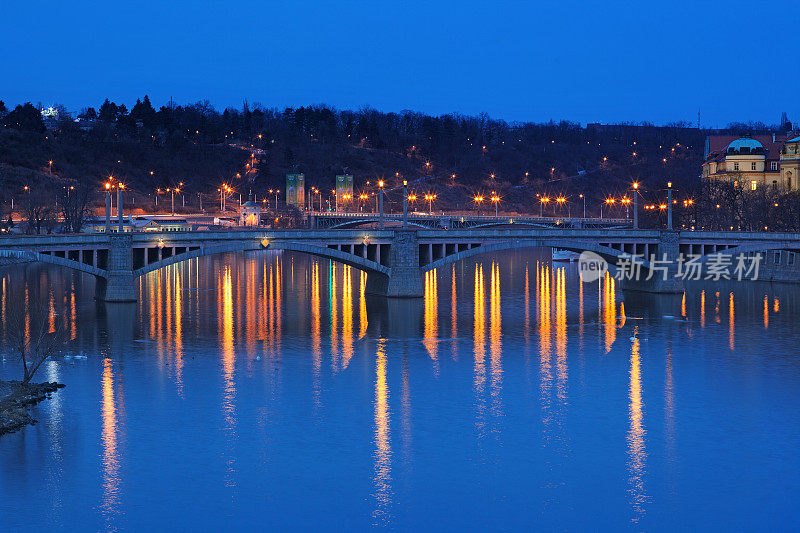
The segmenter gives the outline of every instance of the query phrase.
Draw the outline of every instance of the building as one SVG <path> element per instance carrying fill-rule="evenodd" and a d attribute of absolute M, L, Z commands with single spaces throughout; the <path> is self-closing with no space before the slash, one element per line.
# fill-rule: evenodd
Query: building
<path fill-rule="evenodd" d="M 763 187 L 781 188 L 788 191 L 800 190 L 800 156 L 797 151 L 800 144 L 800 134 L 791 132 L 784 134 L 777 134 L 748 137 L 717 135 L 706 137 L 705 160 L 702 166 L 702 178 L 726 181 L 750 190 L 757 190 Z"/>
<path fill-rule="evenodd" d="M 353 199 L 353 176 L 349 174 L 336 176 L 336 186 L 335 190 L 336 204 L 336 210 L 344 209 L 347 204 Z"/>
<path fill-rule="evenodd" d="M 260 219 L 261 209 L 259 205 L 252 201 L 248 201 L 241 205 L 239 215 L 239 225 L 244 226 L 256 226 L 260 225 Z"/>
<path fill-rule="evenodd" d="M 291 205 L 302 210 L 305 204 L 305 187 L 304 174 L 301 173 L 297 174 L 286 174 L 286 204 Z"/>

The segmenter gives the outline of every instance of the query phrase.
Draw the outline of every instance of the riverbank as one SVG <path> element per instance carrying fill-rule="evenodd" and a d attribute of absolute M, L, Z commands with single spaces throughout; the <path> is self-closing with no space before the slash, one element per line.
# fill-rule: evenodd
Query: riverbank
<path fill-rule="evenodd" d="M 34 383 L 24 384 L 19 381 L 0 382 L 0 420 L 0 436 L 17 431 L 27 425 L 35 424 L 37 421 L 28 413 L 28 408 L 47 398 L 51 394 L 66 385 L 54 382 Z M 3 392 L 7 395 L 2 396 Z"/>

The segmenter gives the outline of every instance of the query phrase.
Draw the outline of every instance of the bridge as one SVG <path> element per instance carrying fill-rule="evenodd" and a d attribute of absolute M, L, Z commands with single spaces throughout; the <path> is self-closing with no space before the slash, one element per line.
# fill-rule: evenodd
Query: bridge
<path fill-rule="evenodd" d="M 305 229 L 297 230 L 241 229 L 219 231 L 70 234 L 42 236 L 8 236 L 0 238 L 0 256 L 7 261 L 33 261 L 52 264 L 90 274 L 97 279 L 97 297 L 109 302 L 136 301 L 135 279 L 148 273 L 179 262 L 214 254 L 251 250 L 282 250 L 303 253 L 344 263 L 367 272 L 367 292 L 393 297 L 420 297 L 424 295 L 422 273 L 482 254 L 513 249 L 549 247 L 577 251 L 593 251 L 613 264 L 619 257 L 642 256 L 634 260 L 645 270 L 654 266 L 646 259 L 654 255 L 672 261 L 671 272 L 676 268 L 679 254 L 692 254 L 707 259 L 719 252 L 731 254 L 762 252 L 770 250 L 800 250 L 800 233 L 713 232 L 588 228 L 536 228 L 504 227 L 441 230 L 396 227 L 383 229 Z M 678 293 L 683 291 L 682 281 L 671 276 L 665 280 L 655 275 L 652 280 L 639 282 L 629 288 L 661 293 Z"/>
<path fill-rule="evenodd" d="M 592 218 L 504 215 L 442 214 L 408 213 L 407 218 L 409 226 L 426 229 L 463 229 L 507 226 L 514 227 L 561 228 L 623 228 L 632 226 L 632 220 L 625 218 Z M 309 212 L 304 215 L 312 229 L 340 229 L 383 224 L 388 227 L 402 225 L 403 214 L 393 213 L 383 213 L 335 212 Z"/>

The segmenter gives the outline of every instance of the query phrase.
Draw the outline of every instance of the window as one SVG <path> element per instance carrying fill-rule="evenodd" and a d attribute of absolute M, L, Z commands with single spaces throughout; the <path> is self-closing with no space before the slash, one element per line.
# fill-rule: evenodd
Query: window
<path fill-rule="evenodd" d="M 751 190 L 754 191 L 757 189 L 757 182 L 756 180 L 752 180 L 751 183 Z"/>
<path fill-rule="evenodd" d="M 779 265 L 781 264 L 781 251 L 778 251 L 774 252 L 774 264 Z"/>
<path fill-rule="evenodd" d="M 757 169 L 757 165 L 756 162 L 751 162 L 751 170 L 754 171 Z"/>
<path fill-rule="evenodd" d="M 740 163 L 736 162 L 734 164 L 734 171 L 739 171 L 739 164 Z"/>
<path fill-rule="evenodd" d="M 789 251 L 791 252 L 788 252 L 787 265 L 792 266 L 795 264 L 795 260 L 796 254 L 797 253 Z"/>
<path fill-rule="evenodd" d="M 770 163 L 770 169 L 773 171 L 777 171 L 778 169 L 778 163 L 773 161 L 773 162 Z"/>

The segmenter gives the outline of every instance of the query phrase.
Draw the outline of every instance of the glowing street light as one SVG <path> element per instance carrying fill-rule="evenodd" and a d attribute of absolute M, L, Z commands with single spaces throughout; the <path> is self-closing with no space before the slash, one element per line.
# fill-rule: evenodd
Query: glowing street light
<path fill-rule="evenodd" d="M 478 215 L 480 215 L 480 211 L 481 205 L 484 200 L 484 196 L 477 195 L 473 197 L 473 200 L 477 207 Z"/>
<path fill-rule="evenodd" d="M 494 203 L 495 209 L 495 215 L 497 218 L 498 214 L 498 208 L 500 200 L 499 196 L 493 191 L 490 200 Z"/>
<path fill-rule="evenodd" d="M 384 188 L 385 184 L 384 180 L 378 180 L 379 194 L 379 228 L 382 229 L 383 227 L 383 212 L 384 214 L 383 204 Z"/>
<path fill-rule="evenodd" d="M 429 214 L 432 214 L 432 203 L 434 199 L 435 201 L 436 195 L 432 194 L 427 194 L 423 197 L 428 201 L 429 205 Z"/>
<path fill-rule="evenodd" d="M 544 196 L 546 197 L 540 197 L 540 217 L 544 216 L 543 215 L 543 206 L 548 203 L 549 203 L 550 199 L 551 198 Z"/>
<path fill-rule="evenodd" d="M 558 205 L 560 209 L 563 209 L 563 207 L 566 202 L 566 198 L 562 196 L 556 198 L 557 205 Z M 568 218 L 569 216 L 570 218 L 571 214 L 568 210 Z M 569 204 L 567 204 L 569 210 Z"/>

